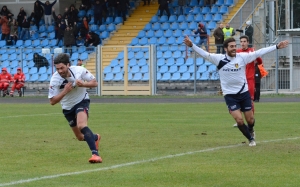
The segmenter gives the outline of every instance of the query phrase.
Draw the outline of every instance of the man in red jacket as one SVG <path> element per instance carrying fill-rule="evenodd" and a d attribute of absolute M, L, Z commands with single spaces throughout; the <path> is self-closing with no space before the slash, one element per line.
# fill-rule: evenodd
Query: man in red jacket
<path fill-rule="evenodd" d="M 26 78 L 25 76 L 23 72 L 22 74 L 22 70 L 19 66 L 19 68 L 17 68 L 17 72 L 14 76 L 14 83 L 12 87 L 10 92 L 10 96 L 12 97 L 14 96 L 13 94 L 15 89 L 17 89 L 18 92 L 20 97 L 22 96 L 21 88 L 23 87 L 25 83 L 25 78 Z"/>
<path fill-rule="evenodd" d="M 7 69 L 6 68 L 2 68 L 2 73 L 0 75 L 0 90 L 4 91 L 3 92 L 3 97 L 6 97 L 4 96 L 9 95 L 9 93 L 7 89 L 8 89 L 10 82 L 12 82 L 11 74 L 7 72 Z"/>
<path fill-rule="evenodd" d="M 251 97 L 252 103 L 252 108 L 254 114 L 254 102 L 253 104 L 255 89 L 255 65 L 258 64 L 262 64 L 262 59 L 259 57 L 254 61 L 246 65 L 246 76 L 248 85 L 248 89 Z M 242 52 L 246 52 L 248 53 L 254 51 L 254 48 L 247 47 L 249 46 L 249 40 L 248 36 L 244 35 L 240 37 L 240 40 L 241 48 L 237 49 L 236 52 L 238 53 Z M 253 130 L 249 129 L 255 137 Z M 236 126 L 236 124 L 233 125 Z"/>

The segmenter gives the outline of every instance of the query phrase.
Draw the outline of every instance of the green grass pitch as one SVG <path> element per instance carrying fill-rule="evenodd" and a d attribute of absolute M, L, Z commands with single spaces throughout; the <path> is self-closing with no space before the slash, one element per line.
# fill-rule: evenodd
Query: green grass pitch
<path fill-rule="evenodd" d="M 37 187 L 51 187 L 124 186 L 132 187 L 141 186 L 157 186 L 161 187 L 170 186 L 236 187 L 299 186 L 300 182 L 300 148 L 299 103 L 257 103 L 255 108 L 257 147 L 249 147 L 246 140 L 237 128 L 232 127 L 234 121 L 228 113 L 225 103 L 162 104 L 96 104 L 92 102 L 90 110 L 89 126 L 93 132 L 101 134 L 100 151 L 103 160 L 103 164 L 89 164 L 90 152 L 86 143 L 77 141 L 62 114 L 60 105 L 40 104 L 1 104 L 0 125 L 0 149 L 0 186 Z"/>

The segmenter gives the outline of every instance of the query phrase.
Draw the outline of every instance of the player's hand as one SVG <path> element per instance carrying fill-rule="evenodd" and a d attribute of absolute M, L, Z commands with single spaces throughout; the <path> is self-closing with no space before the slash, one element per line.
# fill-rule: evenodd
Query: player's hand
<path fill-rule="evenodd" d="M 289 43 L 288 40 L 283 40 L 285 41 L 281 41 L 281 42 L 277 44 L 277 48 L 280 49 L 287 47 Z"/>
<path fill-rule="evenodd" d="M 188 36 L 185 36 L 184 42 L 188 47 L 192 47 L 192 43 Z"/>
<path fill-rule="evenodd" d="M 85 85 L 83 81 L 79 80 L 76 80 L 76 85 L 79 87 L 84 87 L 84 85 Z"/>
<path fill-rule="evenodd" d="M 69 93 L 71 90 L 72 92 L 73 87 L 73 83 L 72 82 L 68 82 L 64 87 L 64 90 L 62 91 L 66 91 L 64 92 Z"/>

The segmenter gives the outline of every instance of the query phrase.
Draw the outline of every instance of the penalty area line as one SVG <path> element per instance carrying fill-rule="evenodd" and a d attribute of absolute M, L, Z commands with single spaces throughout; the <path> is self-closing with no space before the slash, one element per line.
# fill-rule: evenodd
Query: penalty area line
<path fill-rule="evenodd" d="M 151 162 L 172 158 L 189 155 L 193 154 L 206 152 L 215 151 L 223 149 L 234 148 L 242 146 L 246 146 L 243 144 L 237 144 L 235 145 L 221 146 L 213 148 L 209 148 L 201 150 L 181 153 L 170 155 L 159 157 L 158 157 L 151 159 L 137 161 L 120 164 L 107 167 L 100 168 L 88 170 L 79 171 L 75 172 L 71 172 L 53 175 L 44 176 L 42 177 L 38 177 L 26 179 L 4 183 L 0 183 L 0 187 L 4 186 L 8 186 L 26 183 L 43 180 L 56 178 L 66 176 L 77 175 L 81 174 L 94 172 L 98 171 L 102 171 L 119 168 L 146 163 Z M 265 143 L 276 142 L 292 140 L 296 140 L 300 138 L 300 137 L 296 137 L 292 138 L 280 139 L 261 141 L 257 143 Z"/>

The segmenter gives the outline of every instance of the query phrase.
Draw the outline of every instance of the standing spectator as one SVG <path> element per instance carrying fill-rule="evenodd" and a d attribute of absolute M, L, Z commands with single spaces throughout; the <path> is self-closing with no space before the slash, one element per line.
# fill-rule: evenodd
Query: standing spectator
<path fill-rule="evenodd" d="M 85 68 L 85 65 L 84 65 L 82 60 L 80 59 L 78 59 L 77 66 L 81 66 Z"/>
<path fill-rule="evenodd" d="M 44 14 L 44 10 L 42 6 L 38 3 L 38 2 L 37 0 L 34 4 L 34 17 L 35 23 L 37 27 L 38 31 L 39 29 L 39 25 L 40 21 L 42 18 Z"/>
<path fill-rule="evenodd" d="M 34 53 L 33 60 L 34 64 L 35 63 L 34 67 L 38 67 L 37 68 L 39 72 L 39 68 L 42 67 L 47 67 L 47 68 L 49 67 L 49 63 L 47 59 L 46 58 L 42 56 L 37 53 Z"/>
<path fill-rule="evenodd" d="M 86 47 L 91 46 L 95 46 L 96 48 L 96 46 L 101 44 L 101 42 L 100 38 L 97 34 L 93 32 L 89 32 L 87 37 L 85 45 Z"/>
<path fill-rule="evenodd" d="M 55 4 L 57 0 L 56 0 L 52 3 L 51 4 L 49 3 L 51 2 L 47 1 L 44 3 L 40 2 L 42 1 L 37 0 L 39 4 L 43 6 L 44 8 L 44 12 L 45 16 L 44 14 L 45 25 L 51 25 L 51 17 L 52 11 L 51 13 L 53 5 Z"/>
<path fill-rule="evenodd" d="M 18 38 L 21 38 L 22 25 L 24 18 L 24 16 L 27 16 L 26 12 L 25 12 L 23 7 L 20 8 L 20 12 L 19 12 L 17 17 L 18 29 Z"/>
<path fill-rule="evenodd" d="M 225 28 L 223 28 L 224 37 L 224 41 L 225 40 L 235 35 L 235 32 L 233 28 L 231 27 L 230 27 L 229 23 L 227 23 Z"/>
<path fill-rule="evenodd" d="M 4 5 L 1 10 L 0 13 L 0 15 L 8 17 L 6 18 L 9 19 L 13 17 L 15 15 L 11 13 L 7 8 L 8 7 Z"/>
<path fill-rule="evenodd" d="M 183 15 L 184 11 L 184 7 L 186 4 L 186 0 L 178 0 L 178 15 Z"/>
<path fill-rule="evenodd" d="M 123 19 L 123 24 L 125 20 L 126 22 L 126 16 L 127 8 L 130 7 L 129 0 L 116 0 L 116 6 L 119 18 L 121 15 Z"/>
<path fill-rule="evenodd" d="M 0 75 L 0 92 L 2 89 L 3 97 L 6 97 L 4 96 L 9 95 L 9 93 L 7 89 L 8 89 L 10 82 L 12 82 L 12 78 L 10 73 L 7 72 L 7 68 L 3 67 L 5 68 L 2 68 L 2 73 Z"/>
<path fill-rule="evenodd" d="M 15 41 L 13 42 L 16 43 L 18 39 L 18 27 L 16 19 L 11 19 L 13 20 L 9 22 L 10 30 L 10 39 Z"/>
<path fill-rule="evenodd" d="M 220 54 L 220 53 L 224 54 L 223 44 L 224 40 L 224 35 L 223 30 L 222 30 L 224 26 L 222 25 L 224 24 L 220 23 L 218 28 L 215 29 L 213 35 L 215 39 L 215 44 L 217 48 L 217 52 L 215 53 Z"/>
<path fill-rule="evenodd" d="M 81 7 L 85 7 L 83 8 L 87 11 L 91 8 L 91 4 L 90 0 L 83 0 L 81 1 L 83 6 Z"/>
<path fill-rule="evenodd" d="M 14 95 L 14 90 L 17 89 L 19 96 L 20 98 L 22 95 L 22 93 L 21 88 L 24 87 L 26 77 L 25 76 L 23 72 L 22 74 L 22 70 L 19 66 L 17 69 L 17 73 L 14 75 L 13 82 L 14 82 L 10 92 L 10 96 L 12 97 L 14 96 L 13 93 Z"/>
<path fill-rule="evenodd" d="M 97 26 L 102 25 L 102 5 L 100 4 L 100 0 L 96 0 L 94 4 L 94 24 L 99 25 Z"/>
<path fill-rule="evenodd" d="M 86 39 L 87 35 L 89 31 L 89 24 L 88 24 L 90 20 L 87 16 L 84 16 L 82 22 L 83 23 L 81 27 L 79 33 L 80 31 L 80 37 Z"/>
<path fill-rule="evenodd" d="M 200 40 L 198 46 L 201 47 L 203 43 L 204 47 L 205 45 L 206 51 L 208 51 L 207 38 L 207 30 L 205 26 L 203 25 L 205 24 L 199 23 L 198 25 L 198 29 L 196 30 L 194 30 L 194 34 L 199 34 L 200 36 Z"/>
<path fill-rule="evenodd" d="M 8 40 L 10 35 L 10 31 L 9 22 L 6 16 L 0 16 L 0 21 L 1 29 L 2 33 L 1 40 Z"/>
<path fill-rule="evenodd" d="M 245 28 L 245 35 L 248 36 L 249 40 L 249 47 L 252 47 L 253 43 L 252 39 L 253 35 L 253 31 L 254 33 L 253 28 L 251 24 L 251 21 L 247 21 L 246 24 L 247 26 Z"/>
<path fill-rule="evenodd" d="M 24 16 L 22 24 L 22 31 L 19 39 L 24 40 L 26 40 L 30 38 L 29 27 L 30 29 L 30 24 L 32 17 L 33 16 L 29 16 L 27 19 L 27 16 Z"/>
<path fill-rule="evenodd" d="M 261 74 L 258 63 L 256 63 L 255 66 L 255 85 L 254 100 L 252 101 L 257 102 L 259 102 L 260 98 L 260 88 L 262 75 Z"/>
<path fill-rule="evenodd" d="M 72 55 L 72 49 L 71 47 L 76 45 L 76 42 L 74 34 L 74 30 L 76 30 L 76 23 L 75 21 L 73 28 L 72 25 L 67 26 L 65 31 L 64 32 L 64 45 L 66 48 L 65 52 L 69 51 L 71 57 Z"/>
<path fill-rule="evenodd" d="M 61 19 L 63 19 L 61 14 L 58 14 L 56 17 L 55 10 L 53 7 L 52 12 L 53 18 L 55 22 L 55 39 L 58 39 L 59 27 L 60 23 L 64 20 Z"/>
<path fill-rule="evenodd" d="M 146 4 L 147 1 L 149 6 L 150 4 L 150 0 L 143 0 L 144 2 L 143 6 L 147 5 Z M 180 1 L 181 0 L 179 0 L 179 1 Z"/>
<path fill-rule="evenodd" d="M 107 0 L 107 6 L 108 12 L 108 16 L 111 17 L 115 18 L 116 16 L 116 0 Z"/>
<path fill-rule="evenodd" d="M 166 11 L 168 17 L 170 17 L 170 11 L 168 7 L 168 6 L 170 2 L 170 0 L 158 0 L 160 13 L 160 18 L 163 14 L 163 11 Z"/>
<path fill-rule="evenodd" d="M 66 25 L 65 20 L 61 19 L 61 23 L 59 25 L 58 35 L 57 42 L 56 46 L 58 46 L 60 41 L 63 40 L 64 34 L 65 28 L 66 30 Z"/>
<path fill-rule="evenodd" d="M 107 0 L 101 0 L 100 3 L 101 5 L 102 3 L 102 15 L 105 21 L 107 18 L 109 13 L 108 12 L 107 3 L 108 5 Z"/>
<path fill-rule="evenodd" d="M 211 7 L 213 6 L 211 5 L 216 3 L 216 0 L 204 0 L 204 6 L 207 6 L 208 3 L 210 8 Z"/>
<path fill-rule="evenodd" d="M 73 4 L 72 4 L 69 9 L 68 17 L 68 21 L 69 25 L 71 25 L 73 28 L 74 22 L 78 22 L 78 11 Z"/>

